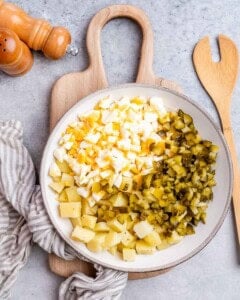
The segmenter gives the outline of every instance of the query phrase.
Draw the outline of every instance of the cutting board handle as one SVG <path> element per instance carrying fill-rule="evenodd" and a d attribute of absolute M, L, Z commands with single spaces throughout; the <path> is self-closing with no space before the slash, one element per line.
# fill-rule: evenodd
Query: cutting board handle
<path fill-rule="evenodd" d="M 100 39 L 101 31 L 106 23 L 115 18 L 122 17 L 130 18 L 140 25 L 142 32 L 143 36 L 141 53 L 137 77 L 136 82 L 148 84 L 152 84 L 155 79 L 155 76 L 152 69 L 153 59 L 153 34 L 152 30 L 151 25 L 148 18 L 144 12 L 140 9 L 136 7 L 129 5 L 114 5 L 103 9 L 96 14 L 91 21 L 87 33 L 87 47 L 89 55 L 90 63 L 89 67 L 94 73 L 97 78 L 101 78 L 104 82 L 106 86 L 108 85 L 104 67 L 102 57 L 101 50 L 101 46 Z"/>

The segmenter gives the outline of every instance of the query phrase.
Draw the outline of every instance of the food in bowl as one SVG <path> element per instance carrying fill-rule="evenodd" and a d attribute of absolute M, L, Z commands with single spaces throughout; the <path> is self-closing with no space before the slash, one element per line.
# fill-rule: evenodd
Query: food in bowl
<path fill-rule="evenodd" d="M 194 228 L 200 222 L 205 223 L 208 204 L 213 196 L 212 188 L 216 184 L 214 166 L 217 157 L 218 147 L 211 142 L 202 139 L 194 125 L 192 117 L 181 110 L 175 111 L 168 111 L 159 97 L 144 98 L 138 97 L 131 98 L 125 97 L 117 100 L 107 97 L 98 102 L 93 110 L 79 116 L 77 121 L 68 126 L 59 141 L 59 146 L 54 152 L 54 160 L 49 171 L 52 181 L 49 186 L 56 192 L 59 203 L 59 213 L 62 218 L 69 218 L 73 226 L 71 238 L 85 244 L 89 250 L 96 252 L 107 250 L 112 254 L 120 253 L 125 261 L 133 261 L 137 254 L 151 254 L 178 242 L 186 235 L 194 234 Z"/>

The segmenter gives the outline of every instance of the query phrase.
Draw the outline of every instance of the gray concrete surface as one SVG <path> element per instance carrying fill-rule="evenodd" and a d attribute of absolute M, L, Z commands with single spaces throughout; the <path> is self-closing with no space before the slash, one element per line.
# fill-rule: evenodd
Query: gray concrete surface
<path fill-rule="evenodd" d="M 49 99 L 52 85 L 60 76 L 68 72 L 82 70 L 87 66 L 88 62 L 85 46 L 85 37 L 86 29 L 91 18 L 98 10 L 108 5 L 116 3 L 127 3 L 136 5 L 145 10 L 149 17 L 153 26 L 155 41 L 155 50 L 154 67 L 155 73 L 166 78 L 174 80 L 181 84 L 186 94 L 196 100 L 209 111 L 217 122 L 217 115 L 210 100 L 200 85 L 192 66 L 191 56 L 194 44 L 203 36 L 210 34 L 214 58 L 218 59 L 218 52 L 215 39 L 219 33 L 224 33 L 234 39 L 240 50 L 240 2 L 236 0 L 204 0 L 200 1 L 188 0 L 160 0 L 156 1 L 132 0 L 127 1 L 103 0 L 40 0 L 36 1 L 16 0 L 15 2 L 34 16 L 47 18 L 54 24 L 58 24 L 66 26 L 71 30 L 73 39 L 80 48 L 80 54 L 76 57 L 66 57 L 59 61 L 50 61 L 44 58 L 42 54 L 35 53 L 35 63 L 30 73 L 23 77 L 13 78 L 0 74 L 0 120 L 17 119 L 21 121 L 24 127 L 24 140 L 38 169 L 42 153 L 48 134 Z M 237 252 L 232 209 L 218 234 L 213 240 L 203 251 L 187 262 L 175 268 L 166 274 L 152 279 L 129 282 L 124 292 L 122 299 L 155 300 L 159 299 L 168 300 L 198 300 L 202 299 L 211 300 L 236 300 L 240 299 L 240 266 L 238 262 L 239 249 Z M 110 84 L 115 84 L 134 81 L 138 62 L 141 34 L 139 28 L 133 22 L 126 20 L 114 20 L 104 28 L 102 35 L 103 56 Z M 31 299 L 46 300 L 57 299 L 58 287 L 63 279 L 50 273 L 47 263 L 47 254 L 35 246 L 27 264 L 22 270 L 12 291 L 12 300 L 27 300 Z M 236 138 L 238 154 L 240 154 L 240 86 L 239 81 L 233 96 L 232 111 L 232 120 Z"/>

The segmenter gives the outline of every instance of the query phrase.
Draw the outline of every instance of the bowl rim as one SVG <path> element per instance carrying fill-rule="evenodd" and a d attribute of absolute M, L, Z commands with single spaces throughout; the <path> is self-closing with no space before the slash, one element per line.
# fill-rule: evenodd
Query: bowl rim
<path fill-rule="evenodd" d="M 42 194 L 43 202 L 50 220 L 54 228 L 64 241 L 73 248 L 76 253 L 81 255 L 85 258 L 89 260 L 89 262 L 94 264 L 96 263 L 108 268 L 118 270 L 118 271 L 140 273 L 165 270 L 176 266 L 188 260 L 205 248 L 220 229 L 225 219 L 229 209 L 231 201 L 233 186 L 233 169 L 230 151 L 224 136 L 219 126 L 215 122 L 207 111 L 189 97 L 182 93 L 168 88 L 153 85 L 137 83 L 127 83 L 105 88 L 92 93 L 82 98 L 75 104 L 60 118 L 49 136 L 43 152 L 40 168 L 40 185 Z M 86 253 L 82 254 L 75 246 L 71 240 L 66 238 L 63 232 L 57 225 L 53 217 L 50 212 L 51 211 L 46 194 L 45 185 L 42 184 L 44 180 L 44 167 L 52 138 L 55 134 L 55 133 L 64 121 L 78 106 L 80 101 L 85 100 L 85 101 L 102 93 L 119 89 L 129 88 L 130 87 L 135 87 L 150 88 L 165 91 L 176 96 L 180 97 L 201 111 L 210 122 L 217 132 L 224 146 L 224 149 L 227 154 L 227 161 L 229 168 L 229 187 L 225 206 L 222 214 L 213 230 L 209 235 L 199 246 L 183 257 L 171 263 L 166 264 L 161 267 L 158 266 L 154 267 L 138 269 L 131 268 L 131 271 L 126 267 L 119 268 L 112 265 L 93 258 Z"/>

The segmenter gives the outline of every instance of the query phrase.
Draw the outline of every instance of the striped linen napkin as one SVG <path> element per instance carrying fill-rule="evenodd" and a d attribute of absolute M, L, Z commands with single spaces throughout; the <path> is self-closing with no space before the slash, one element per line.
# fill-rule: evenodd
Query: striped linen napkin
<path fill-rule="evenodd" d="M 45 210 L 41 195 L 40 187 L 35 185 L 35 173 L 33 164 L 30 155 L 22 143 L 23 130 L 20 122 L 16 121 L 1 122 L 0 120 L 0 299 L 8 299 L 10 296 L 10 289 L 15 281 L 19 270 L 25 265 L 30 253 L 32 242 L 36 243 L 49 253 L 53 253 L 66 260 L 70 260 L 77 257 L 86 260 L 65 243 L 54 229 Z M 73 300 L 77 299 L 98 300 L 118 299 L 127 283 L 127 273 L 111 270 L 98 265 L 94 265 L 96 272 L 96 278 L 89 277 L 81 273 L 76 273 L 71 276 L 62 283 L 59 290 L 59 300 Z"/>

